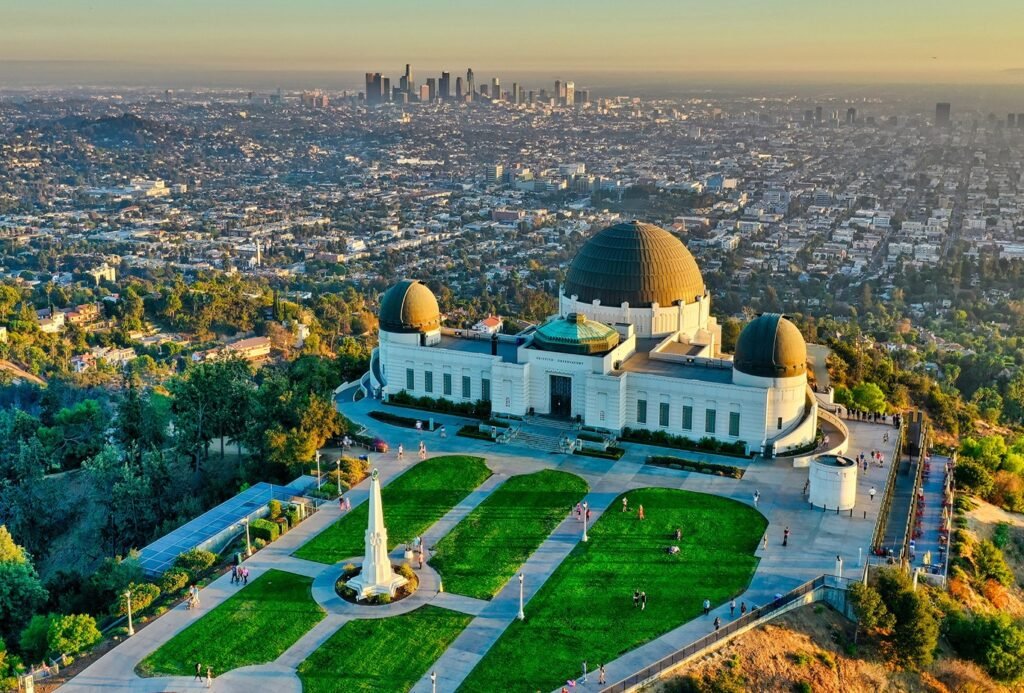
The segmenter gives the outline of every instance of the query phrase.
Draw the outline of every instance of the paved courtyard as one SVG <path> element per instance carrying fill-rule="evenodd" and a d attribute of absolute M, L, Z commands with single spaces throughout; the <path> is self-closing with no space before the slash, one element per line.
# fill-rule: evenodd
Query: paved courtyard
<path fill-rule="evenodd" d="M 348 390 L 338 399 L 342 413 L 392 444 L 414 451 L 422 438 L 430 455 L 467 454 L 482 456 L 494 474 L 424 534 L 425 544 L 433 546 L 509 476 L 556 468 L 583 477 L 591 487 L 586 500 L 594 511 L 593 521 L 621 492 L 644 487 L 661 487 L 709 493 L 753 505 L 754 490 L 761 494 L 756 508 L 768 518 L 767 547 L 757 546 L 759 563 L 748 589 L 739 597 L 749 605 L 761 605 L 816 576 L 834 573 L 837 555 L 843 556 L 847 578 L 861 570 L 882 499 L 869 500 L 868 488 L 885 488 L 885 470 L 874 467 L 858 479 L 858 501 L 852 516 L 812 509 L 803 495 L 808 470 L 793 468 L 790 460 L 747 461 L 679 451 L 678 455 L 746 467 L 744 478 L 734 479 L 645 465 L 649 454 L 677 454 L 663 449 L 628 443 L 626 454 L 618 461 L 537 451 L 524 441 L 501 444 L 454 435 L 465 420 L 435 415 L 435 421 L 445 426 L 448 436 L 385 425 L 367 415 L 383 405 L 369 398 L 354 402 Z M 513 578 L 490 602 L 438 591 L 438 574 L 428 567 L 420 571 L 421 587 L 413 597 L 387 606 L 361 607 L 342 601 L 333 590 L 339 568 L 296 558 L 291 554 L 338 519 L 341 511 L 329 502 L 319 512 L 246 561 L 253 579 L 271 568 L 313 577 L 313 596 L 328 615 L 273 662 L 221 673 L 213 682 L 214 691 L 301 691 L 296 667 L 351 618 L 381 618 L 406 612 L 427 603 L 473 616 L 473 620 L 434 664 L 438 692 L 454 691 L 514 619 L 518 611 L 519 585 Z M 205 690 L 205 685 L 188 677 L 139 678 L 133 670 L 143 658 L 237 591 L 226 574 L 201 591 L 202 608 L 197 612 L 179 606 L 150 623 L 102 657 L 62 688 L 68 691 L 170 691 Z M 729 620 L 728 605 L 676 628 L 606 664 L 608 683 L 619 680 L 708 633 L 715 615 Z M 580 524 L 567 512 L 567 516 L 520 568 L 526 575 L 526 612 L 529 619 L 529 601 L 580 540 Z M 850 421 L 850 456 L 878 448 L 891 460 L 896 435 L 883 442 L 890 425 Z M 393 453 L 369 456 L 386 484 L 417 462 L 409 453 L 403 462 Z M 354 506 L 366 501 L 368 480 L 349 492 Z M 428 671 L 413 690 L 431 691 Z M 783 528 L 791 528 L 789 546 L 782 547 Z M 597 690 L 597 677 L 577 687 Z"/>

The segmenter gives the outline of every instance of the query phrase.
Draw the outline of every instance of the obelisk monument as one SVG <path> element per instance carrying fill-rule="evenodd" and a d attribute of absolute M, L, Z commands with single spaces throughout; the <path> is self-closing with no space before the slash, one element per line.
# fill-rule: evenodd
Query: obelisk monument
<path fill-rule="evenodd" d="M 346 585 L 356 591 L 358 599 L 365 599 L 378 594 L 388 594 L 393 597 L 396 590 L 407 582 L 406 578 L 394 573 L 388 554 L 387 530 L 384 524 L 379 475 L 378 469 L 374 469 L 371 474 L 368 504 L 368 526 L 365 534 L 364 557 L 360 574 L 350 580 Z"/>

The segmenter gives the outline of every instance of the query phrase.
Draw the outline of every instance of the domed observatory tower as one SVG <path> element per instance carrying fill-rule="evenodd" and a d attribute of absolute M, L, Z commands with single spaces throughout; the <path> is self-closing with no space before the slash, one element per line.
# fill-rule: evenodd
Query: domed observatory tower
<path fill-rule="evenodd" d="M 781 314 L 765 313 L 748 323 L 739 336 L 733 360 L 733 383 L 767 390 L 767 404 L 765 412 L 766 456 L 775 456 L 815 441 L 816 429 L 817 404 L 808 387 L 806 374 L 807 362 L 806 343 L 798 328 Z"/>
<path fill-rule="evenodd" d="M 413 279 L 403 279 L 386 291 L 381 300 L 379 315 L 379 347 L 375 349 L 371 363 L 371 382 L 375 391 L 383 388 L 388 381 L 386 361 L 380 357 L 381 351 L 389 344 L 413 346 L 429 346 L 438 344 L 441 339 L 441 317 L 437 299 L 430 289 L 421 281 Z"/>

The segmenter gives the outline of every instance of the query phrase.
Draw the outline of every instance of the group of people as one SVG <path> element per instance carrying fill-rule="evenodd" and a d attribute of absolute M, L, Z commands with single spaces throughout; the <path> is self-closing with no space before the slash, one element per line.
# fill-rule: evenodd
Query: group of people
<path fill-rule="evenodd" d="M 200 606 L 199 589 L 197 585 L 191 585 L 188 590 L 188 594 L 186 600 L 186 608 L 191 609 L 196 609 Z"/>
<path fill-rule="evenodd" d="M 645 513 L 644 508 L 641 503 L 638 507 L 638 520 L 645 520 Z M 628 512 L 628 498 L 624 496 L 622 499 L 622 512 Z"/>
<path fill-rule="evenodd" d="M 872 450 L 869 459 L 862 451 L 858 456 L 857 461 L 865 472 L 867 472 L 869 467 L 869 460 L 880 468 L 884 467 L 884 453 L 877 450 Z"/>
<path fill-rule="evenodd" d="M 339 496 L 339 505 L 341 512 L 346 512 L 351 510 L 351 502 L 348 496 Z"/>
<path fill-rule="evenodd" d="M 232 565 L 231 576 L 231 584 L 235 584 L 246 585 L 248 582 L 249 572 L 249 568 L 237 564 Z"/>
<path fill-rule="evenodd" d="M 604 664 L 599 664 L 597 669 L 599 685 L 605 685 L 606 681 L 606 670 Z M 587 663 L 585 660 L 582 664 L 582 675 L 578 682 L 585 684 L 588 682 L 588 672 Z M 575 688 L 577 684 L 577 680 L 570 680 L 561 688 L 561 693 L 569 693 L 570 688 Z"/>
<path fill-rule="evenodd" d="M 194 679 L 201 682 L 204 681 L 204 674 L 203 667 L 201 662 L 196 662 Z M 212 686 L 212 667 L 207 666 L 205 670 L 205 679 L 206 687 L 209 688 Z"/>
<path fill-rule="evenodd" d="M 419 444 L 418 451 L 419 459 L 422 460 L 426 459 L 427 455 L 427 450 L 426 445 L 424 441 L 420 441 Z M 397 448 L 397 460 L 404 460 L 404 444 L 399 444 Z"/>
<path fill-rule="evenodd" d="M 588 524 L 591 519 L 591 510 L 588 504 L 577 502 L 575 509 L 575 513 L 577 520 L 582 521 L 585 519 Z"/>
<path fill-rule="evenodd" d="M 646 592 L 638 590 L 634 590 L 633 597 L 633 605 L 635 608 L 639 607 L 641 611 L 645 610 L 647 601 L 647 597 Z"/>
<path fill-rule="evenodd" d="M 711 605 L 710 599 L 705 599 L 703 602 L 703 612 L 705 616 L 710 615 Z M 733 598 L 730 602 L 730 617 L 734 619 L 737 607 L 736 600 Z M 713 622 L 713 627 L 716 632 L 721 628 L 721 616 L 716 616 Z M 748 609 L 745 601 L 741 601 L 739 605 L 740 615 L 741 617 L 745 615 Z"/>

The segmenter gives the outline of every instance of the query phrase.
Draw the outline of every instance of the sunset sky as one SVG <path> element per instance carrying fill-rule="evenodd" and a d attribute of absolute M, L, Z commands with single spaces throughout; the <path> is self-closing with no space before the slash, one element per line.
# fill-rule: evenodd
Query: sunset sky
<path fill-rule="evenodd" d="M 157 3 L 142 0 L 4 0 L 0 28 L 0 60 L 116 61 L 176 67 L 257 70 L 393 70 L 408 60 L 421 68 L 539 70 L 545 69 L 642 70 L 731 73 L 827 73 L 874 76 L 880 79 L 1005 79 L 1019 76 L 1024 68 L 1024 3 L 1020 0 L 746 0 L 592 0 L 569 2 L 562 0 L 436 0 L 377 1 L 315 0 L 178 0 Z"/>

